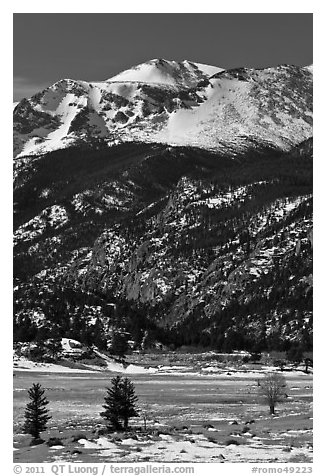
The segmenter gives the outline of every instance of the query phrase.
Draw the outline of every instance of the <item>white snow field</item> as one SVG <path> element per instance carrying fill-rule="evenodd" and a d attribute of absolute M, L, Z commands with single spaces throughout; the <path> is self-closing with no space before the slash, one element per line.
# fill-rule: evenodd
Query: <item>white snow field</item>
<path fill-rule="evenodd" d="M 84 365 L 83 369 L 65 366 L 53 363 L 40 363 L 29 360 L 23 357 L 21 357 L 14 360 L 14 371 L 55 373 L 68 373 L 72 374 L 79 373 L 89 373 L 102 371 L 107 372 L 113 372 L 127 374 L 151 374 L 157 372 L 157 369 L 151 368 L 147 368 L 137 365 L 130 364 L 125 366 L 121 363 L 116 362 L 111 359 L 107 359 L 106 367 L 101 367 L 94 365 Z"/>
<path fill-rule="evenodd" d="M 180 62 L 159 59 L 140 64 L 105 81 L 89 82 L 66 79 L 59 81 L 33 97 L 16 105 L 14 116 L 14 155 L 18 157 L 49 152 L 75 144 L 79 140 L 105 139 L 109 144 L 124 141 L 160 142 L 175 145 L 187 145 L 223 151 L 241 150 L 253 143 L 268 145 L 287 150 L 292 146 L 312 136 L 312 112 L 310 102 L 307 98 L 312 87 L 312 67 L 308 66 L 294 71 L 290 65 L 259 70 L 247 69 L 243 74 L 234 70 L 226 71 L 219 67 L 186 61 Z M 292 79 L 296 77 L 301 74 L 299 89 L 289 87 Z"/>
<path fill-rule="evenodd" d="M 132 377 L 138 397 L 139 417 L 131 419 L 129 431 L 105 433 L 105 423 L 101 415 L 104 395 L 112 374 L 103 372 L 84 374 L 17 372 L 14 381 L 14 458 L 17 463 L 57 461 L 95 463 L 110 461 L 115 462 L 201 462 L 308 463 L 312 461 L 312 375 L 296 372 L 286 373 L 288 398 L 277 406 L 277 415 L 269 415 L 267 406 L 258 395 L 256 372 L 244 374 L 200 376 L 194 375 L 136 375 Z M 25 405 L 28 399 L 27 390 L 36 379 L 41 382 L 46 391 L 52 418 L 47 432 L 42 435 L 45 440 L 51 437 L 58 437 L 57 448 L 50 448 L 45 444 L 30 447 L 30 437 L 21 433 Z M 144 431 L 143 416 L 147 414 L 147 431 Z"/>
<path fill-rule="evenodd" d="M 203 77 L 210 76 L 216 73 L 223 71 L 223 68 L 198 63 L 194 63 L 186 60 L 179 63 L 175 61 L 171 61 L 162 59 L 153 59 L 148 62 L 137 65 L 130 69 L 124 71 L 108 79 L 107 81 L 114 82 L 132 81 L 174 85 L 195 86 Z"/>

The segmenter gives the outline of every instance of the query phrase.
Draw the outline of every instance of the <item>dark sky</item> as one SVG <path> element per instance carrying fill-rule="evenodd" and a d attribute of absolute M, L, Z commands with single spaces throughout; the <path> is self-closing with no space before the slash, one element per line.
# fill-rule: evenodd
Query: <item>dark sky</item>
<path fill-rule="evenodd" d="M 185 59 L 227 68 L 240 66 L 261 67 L 286 63 L 300 65 L 312 64 L 312 14 L 289 13 L 245 14 L 198 13 L 144 14 L 131 13 L 57 14 L 28 13 L 14 15 L 14 100 L 28 97 L 58 80 L 64 78 L 91 80 L 104 80 L 133 65 L 155 58 L 162 58 L 180 61 Z"/>

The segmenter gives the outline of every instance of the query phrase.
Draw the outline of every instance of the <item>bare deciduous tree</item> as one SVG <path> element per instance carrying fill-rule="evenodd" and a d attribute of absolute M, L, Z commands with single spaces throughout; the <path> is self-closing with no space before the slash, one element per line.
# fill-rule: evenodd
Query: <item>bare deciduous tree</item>
<path fill-rule="evenodd" d="M 275 414 L 275 409 L 276 403 L 281 402 L 286 394 L 285 393 L 286 381 L 283 375 L 275 372 L 270 372 L 265 375 L 263 379 L 260 380 L 260 384 L 259 391 L 265 398 L 269 406 L 270 410 L 270 414 Z"/>

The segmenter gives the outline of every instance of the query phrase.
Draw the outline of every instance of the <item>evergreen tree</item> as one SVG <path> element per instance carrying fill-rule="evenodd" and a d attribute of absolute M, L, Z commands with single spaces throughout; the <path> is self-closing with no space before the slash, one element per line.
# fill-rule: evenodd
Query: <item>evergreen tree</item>
<path fill-rule="evenodd" d="M 46 349 L 50 355 L 50 356 L 53 360 L 58 359 L 61 357 L 61 354 L 63 350 L 61 342 L 61 338 L 52 338 L 54 339 L 49 339 L 45 344 Z"/>
<path fill-rule="evenodd" d="M 46 407 L 49 402 L 44 395 L 45 391 L 44 390 L 39 383 L 33 383 L 32 387 L 28 390 L 28 394 L 31 401 L 26 405 L 25 415 L 25 420 L 23 428 L 23 432 L 31 434 L 34 439 L 40 438 L 40 433 L 46 430 L 46 424 L 52 417 L 48 415 L 49 411 Z"/>
<path fill-rule="evenodd" d="M 128 344 L 128 340 L 125 334 L 119 333 L 121 332 L 116 332 L 113 336 L 110 348 L 110 351 L 114 354 L 119 356 L 120 357 L 124 357 L 129 348 Z"/>
<path fill-rule="evenodd" d="M 138 398 L 135 394 L 134 384 L 127 378 L 122 379 L 122 377 L 118 376 L 111 379 L 111 387 L 107 389 L 107 394 L 104 399 L 105 403 L 102 407 L 106 410 L 100 414 L 105 419 L 109 421 L 115 430 L 120 430 L 123 422 L 123 428 L 127 430 L 128 426 L 129 418 L 138 416 L 138 412 L 136 408 L 136 403 Z"/>
<path fill-rule="evenodd" d="M 303 359 L 303 347 L 299 344 L 295 344 L 291 346 L 286 355 L 288 360 L 295 363 L 300 363 Z"/>
<path fill-rule="evenodd" d="M 14 319 L 13 332 L 14 342 L 29 342 L 33 340 L 36 336 L 38 331 L 36 324 L 32 322 L 28 316 L 23 316 L 17 319 Z"/>
<path fill-rule="evenodd" d="M 97 318 L 95 323 L 92 327 L 92 336 L 93 338 L 91 342 L 101 350 L 106 350 L 107 348 L 107 340 L 105 335 L 104 328 L 102 322 L 99 318 Z"/>
<path fill-rule="evenodd" d="M 124 378 L 122 385 L 122 393 L 123 399 L 121 407 L 121 416 L 123 420 L 124 428 L 125 429 L 129 428 L 128 427 L 129 418 L 139 416 L 138 412 L 136 408 L 136 402 L 138 401 L 138 397 L 135 394 L 135 390 L 134 385 L 128 378 Z"/>

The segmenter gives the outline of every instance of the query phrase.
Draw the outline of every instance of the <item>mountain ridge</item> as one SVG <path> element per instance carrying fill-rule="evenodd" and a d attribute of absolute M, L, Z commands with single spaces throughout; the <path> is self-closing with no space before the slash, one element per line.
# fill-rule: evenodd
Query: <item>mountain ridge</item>
<path fill-rule="evenodd" d="M 91 82 L 63 79 L 31 98 L 22 100 L 14 109 L 15 143 L 14 179 L 14 340 L 28 341 L 67 337 L 104 348 L 115 333 L 127 333 L 138 348 L 149 348 L 159 342 L 174 348 L 184 345 L 201 346 L 228 352 L 234 349 L 254 351 L 287 350 L 294 346 L 310 350 L 312 343 L 312 68 L 283 65 L 264 69 L 236 68 L 208 74 L 189 64 L 152 60 L 136 71 L 158 80 L 158 66 L 167 70 L 166 82 L 118 81 Z M 180 84 L 180 70 L 183 79 L 188 85 Z M 193 86 L 194 74 L 200 80 Z"/>
<path fill-rule="evenodd" d="M 106 80 L 108 82 L 132 81 L 133 82 L 156 82 L 161 84 L 184 85 L 189 87 L 194 86 L 201 80 L 218 72 L 223 71 L 223 68 L 185 60 L 178 62 L 171 60 L 167 60 L 163 58 L 155 58 L 144 63 L 139 64 L 116 75 Z"/>
<path fill-rule="evenodd" d="M 184 61 L 180 63 L 163 60 L 152 60 L 136 66 L 144 78 L 143 67 L 148 78 L 148 68 L 152 71 L 159 63 L 169 81 L 164 83 L 137 81 L 137 69 L 127 70 L 107 81 L 95 82 L 78 81 L 69 79 L 61 80 L 29 99 L 22 100 L 14 109 L 14 155 L 19 157 L 31 154 L 37 155 L 83 142 L 91 142 L 94 138 L 103 139 L 109 144 L 127 141 L 135 141 L 176 145 L 192 146 L 231 153 L 252 148 L 252 141 L 288 151 L 292 146 L 312 136 L 312 73 L 309 68 L 286 65 L 261 69 L 245 68 L 221 69 L 212 75 L 200 69 L 202 65 Z M 121 81 L 127 75 L 129 81 Z"/>
<path fill-rule="evenodd" d="M 95 149 L 86 145 L 56 151 L 41 157 L 18 159 L 15 192 L 15 327 L 18 337 L 27 326 L 32 330 L 37 323 L 39 336 L 64 336 L 95 343 L 97 334 L 102 339 L 118 330 L 128 332 L 137 343 L 149 333 L 153 340 L 175 345 L 202 345 L 223 350 L 235 348 L 285 350 L 292 345 L 303 345 L 307 350 L 311 348 L 312 316 L 312 181 L 311 140 L 290 152 L 266 150 L 254 156 L 250 153 L 233 158 L 200 149 L 153 144 L 126 143 L 108 148 L 104 145 Z"/>

